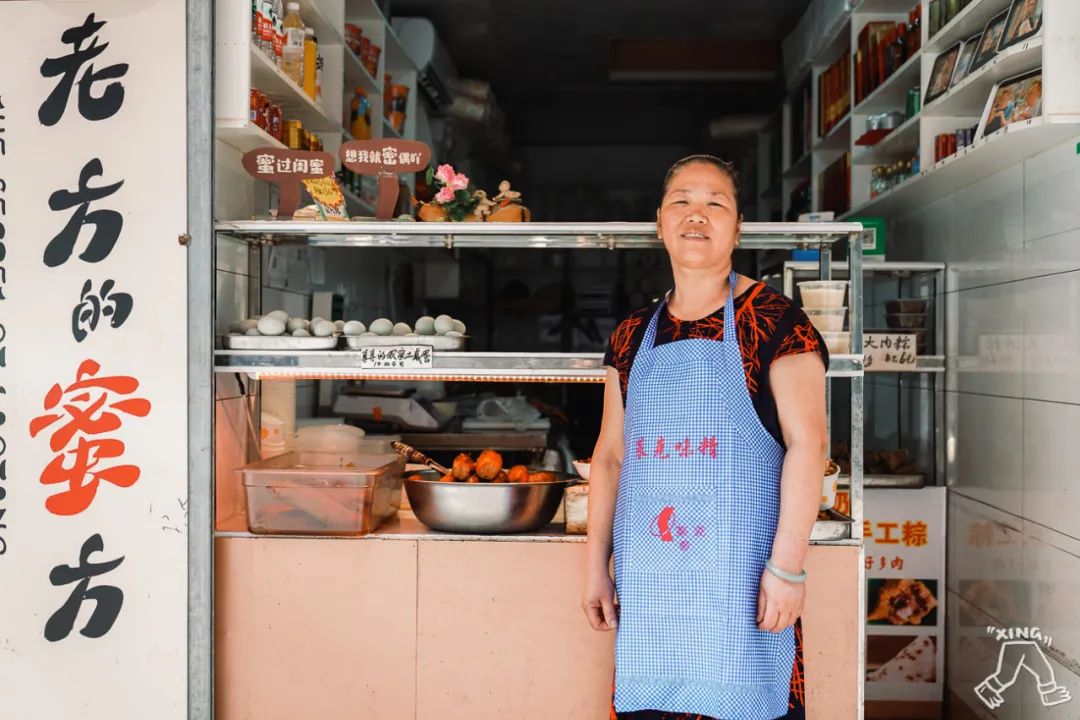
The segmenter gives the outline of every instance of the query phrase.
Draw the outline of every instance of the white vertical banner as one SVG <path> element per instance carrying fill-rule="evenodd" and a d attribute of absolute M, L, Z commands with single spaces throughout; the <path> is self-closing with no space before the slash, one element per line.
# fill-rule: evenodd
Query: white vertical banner
<path fill-rule="evenodd" d="M 25 720 L 146 718 L 180 720 L 187 716 L 187 375 L 186 250 L 177 240 L 186 229 L 186 94 L 185 3 L 181 0 L 105 0 L 93 2 L 0 2 L 0 324 L 0 636 L 0 716 Z"/>

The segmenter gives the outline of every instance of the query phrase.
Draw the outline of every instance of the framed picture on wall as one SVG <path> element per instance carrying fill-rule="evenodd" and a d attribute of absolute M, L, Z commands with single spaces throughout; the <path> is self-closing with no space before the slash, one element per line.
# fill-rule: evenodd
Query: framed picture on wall
<path fill-rule="evenodd" d="M 957 63 L 958 58 L 961 52 L 962 43 L 958 42 L 936 56 L 934 61 L 930 76 L 927 90 L 925 94 L 924 104 L 928 104 L 948 91 L 950 85 L 950 81 Z"/>
<path fill-rule="evenodd" d="M 984 138 L 1012 124 L 1032 119 L 1041 115 L 1042 84 L 1041 68 L 1002 81 L 993 88 L 980 122 L 976 137 Z"/>
<path fill-rule="evenodd" d="M 1014 0 L 1010 9 L 1003 34 L 998 47 L 998 53 L 1010 46 L 1023 42 L 1038 34 L 1042 25 L 1042 0 Z"/>
<path fill-rule="evenodd" d="M 979 46 L 979 41 L 981 37 L 981 32 L 965 40 L 960 51 L 950 84 L 950 88 L 955 86 L 961 82 L 968 74 L 974 56 Z"/>
<path fill-rule="evenodd" d="M 988 22 L 979 41 L 979 46 L 972 61 L 969 73 L 973 72 L 985 64 L 997 54 L 997 47 L 1004 30 L 1009 11 L 1003 11 Z"/>

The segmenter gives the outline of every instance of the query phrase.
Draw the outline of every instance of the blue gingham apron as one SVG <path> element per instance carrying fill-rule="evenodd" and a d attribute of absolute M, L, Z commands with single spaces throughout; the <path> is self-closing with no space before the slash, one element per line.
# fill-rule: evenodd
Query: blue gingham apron
<path fill-rule="evenodd" d="M 654 346 L 658 319 L 666 305 L 666 298 L 653 314 L 630 371 L 624 426 L 624 452 L 613 530 L 615 576 L 620 612 L 616 641 L 615 707 L 617 711 L 654 710 L 702 714 L 726 720 L 768 720 L 786 715 L 795 653 L 793 627 L 776 634 L 757 629 L 758 590 L 766 559 L 770 556 L 779 514 L 780 474 L 785 451 L 761 423 L 748 394 L 732 299 L 738 276 L 732 273 L 724 311 L 723 340 L 687 339 Z"/>

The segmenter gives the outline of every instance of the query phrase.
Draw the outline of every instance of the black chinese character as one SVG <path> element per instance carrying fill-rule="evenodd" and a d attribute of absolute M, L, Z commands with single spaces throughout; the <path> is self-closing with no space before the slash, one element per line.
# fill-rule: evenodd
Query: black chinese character
<path fill-rule="evenodd" d="M 122 214 L 114 210 L 96 210 L 88 213 L 90 203 L 113 194 L 124 184 L 123 180 L 111 185 L 95 188 L 87 186 L 91 177 L 102 176 L 103 170 L 100 159 L 94 158 L 83 167 L 80 173 L 78 190 L 74 192 L 63 190 L 56 191 L 50 196 L 49 207 L 54 211 L 66 210 L 78 206 L 68 223 L 47 245 L 43 257 L 46 267 L 60 266 L 70 258 L 83 225 L 92 224 L 95 229 L 86 249 L 79 257 L 88 262 L 99 262 L 109 255 L 119 237 L 123 224 Z"/>
<path fill-rule="evenodd" d="M 79 633 L 86 637 L 99 638 L 108 633 L 120 613 L 124 597 L 123 592 L 119 587 L 104 585 L 90 588 L 90 578 L 110 572 L 123 563 L 124 557 L 102 563 L 88 563 L 90 554 L 104 550 L 101 535 L 96 533 L 85 541 L 81 548 L 78 567 L 59 565 L 53 568 L 49 576 L 51 584 L 57 587 L 79 582 L 63 606 L 50 617 L 45 626 L 44 636 L 48 641 L 55 642 L 65 639 L 71 632 L 84 600 L 95 600 L 95 607 L 87 623 Z"/>
<path fill-rule="evenodd" d="M 63 43 L 74 46 L 71 54 L 56 58 L 47 58 L 40 67 L 41 75 L 46 78 L 62 76 L 61 80 L 39 108 L 38 115 L 40 122 L 47 126 L 55 125 L 64 114 L 77 73 L 84 64 L 93 60 L 107 48 L 109 43 L 99 44 L 95 36 L 87 48 L 82 48 L 83 43 L 97 33 L 107 23 L 103 21 L 97 22 L 91 12 L 81 26 L 68 29 L 60 36 Z M 124 86 L 119 82 L 110 82 L 98 96 L 94 96 L 91 91 L 95 82 L 119 78 L 125 75 L 129 66 L 125 63 L 114 64 L 95 72 L 92 62 L 79 78 L 78 111 L 85 119 L 93 121 L 107 119 L 118 112 L 124 100 Z"/>
<path fill-rule="evenodd" d="M 92 281 L 88 279 L 84 284 L 79 304 L 74 308 L 72 315 L 72 333 L 77 342 L 82 342 L 87 336 L 89 331 L 95 331 L 101 316 L 110 318 L 110 326 L 116 328 L 121 327 L 130 314 L 133 307 L 132 295 L 125 293 L 111 293 L 115 282 L 111 279 L 105 281 L 96 295 L 92 293 Z"/>

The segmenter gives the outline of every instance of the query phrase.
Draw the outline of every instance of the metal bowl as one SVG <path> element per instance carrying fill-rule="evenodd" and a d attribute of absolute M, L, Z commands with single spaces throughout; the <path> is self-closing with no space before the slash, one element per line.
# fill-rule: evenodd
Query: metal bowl
<path fill-rule="evenodd" d="M 413 512 L 423 524 L 434 530 L 453 533 L 492 534 L 523 533 L 538 530 L 551 522 L 558 508 L 565 488 L 574 483 L 570 477 L 561 473 L 552 473 L 559 480 L 546 483 L 484 483 L 440 482 L 435 472 L 418 473 L 427 479 L 416 480 L 405 477 L 404 486 Z"/>

